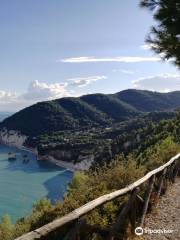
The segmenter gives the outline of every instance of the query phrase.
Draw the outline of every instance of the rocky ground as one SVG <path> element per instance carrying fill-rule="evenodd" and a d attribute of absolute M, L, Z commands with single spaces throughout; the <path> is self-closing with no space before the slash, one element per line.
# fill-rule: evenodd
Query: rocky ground
<path fill-rule="evenodd" d="M 138 239 L 151 240 L 180 240 L 180 178 L 177 178 L 175 184 L 171 185 L 166 193 L 161 199 L 157 206 L 152 212 L 151 214 L 147 215 L 145 223 L 145 229 L 156 230 L 161 231 L 161 233 L 147 234 L 143 234 L 143 238 L 142 236 Z M 169 231 L 169 233 L 166 232 Z"/>

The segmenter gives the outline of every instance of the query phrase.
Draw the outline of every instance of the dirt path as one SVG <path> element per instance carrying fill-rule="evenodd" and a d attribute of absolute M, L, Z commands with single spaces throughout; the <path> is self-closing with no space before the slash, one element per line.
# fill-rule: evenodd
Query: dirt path
<path fill-rule="evenodd" d="M 157 208 L 153 210 L 153 211 L 149 216 L 147 215 L 145 223 L 145 227 L 146 229 L 163 231 L 170 231 L 170 233 L 165 232 L 167 233 L 162 232 L 160 233 L 146 234 L 146 232 L 143 236 L 143 240 L 180 240 L 180 178 L 178 178 L 177 180 L 176 178 L 176 183 L 171 186 L 170 187 L 164 196 L 163 196 L 158 204 Z"/>

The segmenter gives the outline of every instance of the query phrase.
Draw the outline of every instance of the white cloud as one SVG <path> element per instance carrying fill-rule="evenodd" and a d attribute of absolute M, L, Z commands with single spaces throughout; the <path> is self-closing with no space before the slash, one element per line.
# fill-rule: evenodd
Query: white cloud
<path fill-rule="evenodd" d="M 117 73 L 115 72 L 120 72 L 126 74 L 134 74 L 135 72 L 130 70 L 122 69 L 113 69 L 113 72 Z"/>
<path fill-rule="evenodd" d="M 69 58 L 58 60 L 55 62 L 72 63 L 85 63 L 102 62 L 122 62 L 127 63 L 144 62 L 155 62 L 160 60 L 160 58 L 158 57 L 146 57 L 128 56 L 121 56 L 109 58 L 101 58 L 86 56 L 88 57 L 75 57 Z"/>
<path fill-rule="evenodd" d="M 145 44 L 143 45 L 142 45 L 139 47 L 143 50 L 148 50 L 152 47 L 149 46 L 149 44 Z"/>
<path fill-rule="evenodd" d="M 90 77 L 74 78 L 69 79 L 66 81 L 70 82 L 68 84 L 68 86 L 77 87 L 83 87 L 94 82 L 99 81 L 97 80 L 107 79 L 107 77 L 105 76 L 92 76 Z"/>
<path fill-rule="evenodd" d="M 178 74 L 172 74 L 164 73 L 166 74 L 161 74 L 153 76 L 150 76 L 138 79 L 132 82 L 133 83 L 133 87 L 137 89 L 143 89 L 155 91 L 164 92 L 168 92 L 173 91 L 180 90 L 180 75 Z"/>
<path fill-rule="evenodd" d="M 9 101 L 15 101 L 17 96 L 17 94 L 16 93 L 4 91 L 0 90 L 0 99 L 1 103 L 5 102 L 6 103 Z"/>
<path fill-rule="evenodd" d="M 153 47 L 155 47 L 155 44 L 151 44 L 153 43 L 149 44 L 151 43 L 148 44 L 144 44 L 139 47 L 143 50 L 149 50 Z"/>
<path fill-rule="evenodd" d="M 0 111 L 6 111 L 4 112 L 10 111 L 14 112 L 15 111 L 21 107 L 21 109 L 24 105 L 25 106 L 23 101 L 18 94 L 17 94 L 13 92 L 9 92 L 0 90 Z"/>
<path fill-rule="evenodd" d="M 67 96 L 71 96 L 71 91 L 66 89 L 67 83 L 61 84 L 57 83 L 53 84 L 49 84 L 35 80 L 29 84 L 29 86 L 26 92 L 22 94 L 18 94 L 10 92 L 2 91 L 0 89 L 0 111 L 11 111 L 13 112 L 18 110 L 22 108 L 33 104 L 36 102 L 41 101 L 50 100 Z"/>
<path fill-rule="evenodd" d="M 31 82 L 28 87 L 26 91 L 24 93 L 20 94 L 0 90 L 0 111 L 11 111 L 13 112 L 25 107 L 29 106 L 37 102 L 42 101 L 51 100 L 63 97 L 72 96 L 78 96 L 79 92 L 78 92 L 76 87 L 82 87 L 87 85 L 91 83 L 102 79 L 106 79 L 106 76 L 89 76 L 91 77 L 77 78 L 72 78 L 68 79 L 63 83 L 58 83 L 50 84 L 36 80 Z"/>
<path fill-rule="evenodd" d="M 24 94 L 23 95 L 24 99 L 29 100 L 38 100 L 36 101 L 45 100 L 49 100 L 66 96 L 69 96 L 69 92 L 66 89 L 67 84 L 65 83 L 62 84 L 58 83 L 53 84 L 49 84 L 42 82 L 38 82 L 40 81 L 36 80 L 32 82 L 31 82 L 26 93 Z"/>

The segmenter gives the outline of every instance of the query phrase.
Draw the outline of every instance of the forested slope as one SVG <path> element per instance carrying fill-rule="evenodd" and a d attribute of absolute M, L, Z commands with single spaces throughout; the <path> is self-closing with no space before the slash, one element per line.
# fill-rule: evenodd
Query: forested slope
<path fill-rule="evenodd" d="M 35 136 L 46 133 L 49 133 L 53 131 L 74 130 L 85 128 L 89 128 L 101 126 L 108 126 L 118 122 L 125 121 L 141 115 L 144 112 L 165 111 L 173 110 L 180 107 L 180 92 L 162 93 L 138 90 L 126 90 L 115 94 L 95 94 L 87 95 L 77 98 L 63 98 L 51 101 L 37 103 L 16 113 L 12 116 L 6 119 L 0 124 L 0 129 L 4 128 L 18 130 L 22 133 L 31 136 Z"/>
<path fill-rule="evenodd" d="M 7 240 L 12 240 L 26 232 L 28 232 L 41 226 L 57 218 L 62 216 L 85 203 L 102 195 L 124 187 L 141 177 L 147 172 L 166 162 L 173 156 L 180 151 L 180 116 L 178 113 L 177 116 L 170 120 L 164 120 L 159 123 L 151 123 L 130 132 L 129 131 L 125 132 L 127 139 L 139 139 L 136 144 L 132 144 L 131 148 L 127 149 L 126 156 L 121 152 L 108 161 L 104 166 L 98 167 L 87 172 L 77 172 L 69 186 L 68 191 L 64 198 L 63 202 L 59 202 L 53 206 L 51 204 L 47 199 L 42 200 L 35 204 L 34 204 L 32 212 L 30 215 L 20 219 L 14 225 L 12 225 L 7 215 L 3 218 L 0 224 L 0 239 Z M 127 199 L 123 197 L 117 201 L 107 203 L 103 208 L 96 209 L 86 216 L 85 215 L 86 223 L 95 224 L 104 228 L 109 227 L 114 222 L 118 215 L 120 207 Z M 60 236 L 63 238 L 68 229 L 66 228 L 47 238 L 47 240 L 58 240 Z M 92 238 L 84 232 L 83 239 L 89 240 Z M 117 138 L 117 144 L 120 139 Z"/>

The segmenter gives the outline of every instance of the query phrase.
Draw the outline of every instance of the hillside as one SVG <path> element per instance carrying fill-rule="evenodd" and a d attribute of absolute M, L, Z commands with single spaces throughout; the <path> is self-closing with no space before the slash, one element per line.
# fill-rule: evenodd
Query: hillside
<path fill-rule="evenodd" d="M 124 137 L 120 133 L 121 139 L 117 138 L 118 144 L 126 138 L 130 140 L 136 140 L 138 135 L 141 139 L 141 144 L 132 144 L 132 148 L 129 148 L 127 155 L 122 155 L 121 152 L 113 158 L 109 164 L 100 167 L 96 167 L 95 171 L 92 170 L 83 172 L 76 172 L 62 201 L 52 205 L 47 199 L 43 199 L 34 204 L 32 211 L 28 216 L 20 219 L 13 225 L 10 223 L 9 219 L 6 215 L 0 223 L 0 229 L 5 230 L 0 232 L 3 237 L 2 239 L 11 240 L 15 238 L 40 227 L 56 219 L 61 217 L 88 202 L 101 196 L 123 188 L 132 183 L 143 176 L 148 172 L 167 162 L 170 158 L 178 153 L 180 148 L 180 137 L 179 133 L 180 125 L 180 115 L 178 114 L 175 119 L 168 120 L 164 120 L 157 124 L 147 123 L 142 127 L 138 126 L 138 129 L 132 131 L 128 128 L 124 129 Z M 87 215 L 82 216 L 90 226 L 97 226 L 102 228 L 100 229 L 108 229 L 115 221 L 119 215 L 119 211 L 127 202 L 126 196 L 124 197 L 118 198 L 118 201 L 112 201 L 108 203 L 102 208 L 97 208 Z M 68 231 L 72 230 L 72 225 L 57 230 L 59 231 L 47 238 L 47 240 L 56 240 L 60 237 L 63 239 Z M 87 240 L 92 239 L 91 235 L 87 234 L 87 229 L 82 227 L 82 232 L 80 232 L 82 238 Z M 141 189 L 139 200 L 140 199 L 144 199 L 144 192 L 147 188 L 145 184 Z M 165 182 L 162 189 L 164 193 L 168 184 L 168 178 L 165 178 Z M 126 226 L 129 231 L 131 223 L 127 222 Z M 167 214 L 168 210 L 166 210 L 164 215 L 167 219 Z M 142 209 L 142 205 L 138 204 L 136 206 Z M 154 184 L 156 190 L 158 184 Z M 152 198 L 152 203 L 154 203 L 154 198 Z M 134 149 L 133 155 L 132 153 L 132 149 Z M 126 238 L 126 230 L 124 233 Z"/>
<path fill-rule="evenodd" d="M 41 134 L 67 130 L 78 130 L 78 129 L 107 126 L 124 121 L 129 120 L 140 115 L 145 112 L 150 112 L 172 110 L 180 107 L 180 92 L 162 93 L 138 90 L 127 90 L 112 94 L 95 94 L 87 95 L 77 98 L 63 98 L 51 101 L 42 102 L 35 104 L 16 113 L 12 116 L 4 120 L 0 125 L 1 129 L 5 127 L 9 130 L 18 130 L 22 133 L 29 136 L 37 136 Z"/>
<path fill-rule="evenodd" d="M 115 94 L 116 97 L 121 100 L 134 107 L 136 110 L 146 112 L 158 111 L 169 110 L 171 109 L 180 107 L 180 91 L 178 91 L 166 93 L 153 92 L 145 90 L 137 90 L 132 89 L 128 90 L 125 90 Z"/>

